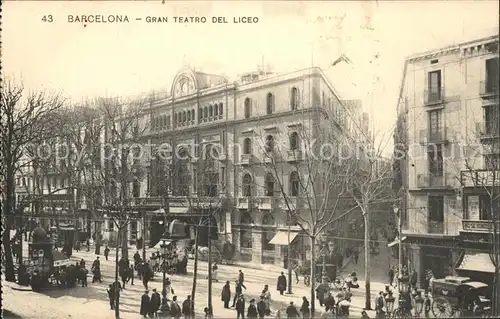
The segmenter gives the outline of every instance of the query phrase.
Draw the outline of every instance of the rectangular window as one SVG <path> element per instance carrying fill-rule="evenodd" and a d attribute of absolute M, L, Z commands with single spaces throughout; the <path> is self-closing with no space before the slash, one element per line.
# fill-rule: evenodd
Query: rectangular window
<path fill-rule="evenodd" d="M 61 188 L 64 188 L 65 186 L 65 178 L 62 178 L 61 181 Z"/>
<path fill-rule="evenodd" d="M 110 231 L 113 231 L 114 229 L 114 222 L 111 220 L 109 220 L 108 223 L 108 227 Z"/>
<path fill-rule="evenodd" d="M 441 81 L 441 70 L 437 70 L 428 73 L 428 101 L 430 102 L 435 101 L 439 101 L 441 98 L 441 89 L 442 85 Z"/>
<path fill-rule="evenodd" d="M 440 110 L 437 110 L 429 112 L 428 124 L 429 130 L 429 139 L 430 141 L 441 140 L 441 135 L 443 134 L 442 117 L 442 111 Z"/>
<path fill-rule="evenodd" d="M 489 136 L 500 136 L 500 104 L 491 104 L 493 105 L 488 105 L 484 107 L 485 130 L 485 134 Z"/>
<path fill-rule="evenodd" d="M 499 58 L 497 57 L 486 60 L 486 93 L 493 93 L 498 91 L 499 71 Z"/>
<path fill-rule="evenodd" d="M 429 149 L 428 150 L 428 156 L 429 172 L 430 178 L 435 177 L 439 177 L 443 176 L 443 162 L 442 149 L 441 145 L 431 145 Z"/>
<path fill-rule="evenodd" d="M 444 196 L 429 196 L 428 201 L 428 233 L 443 233 L 444 229 Z"/>

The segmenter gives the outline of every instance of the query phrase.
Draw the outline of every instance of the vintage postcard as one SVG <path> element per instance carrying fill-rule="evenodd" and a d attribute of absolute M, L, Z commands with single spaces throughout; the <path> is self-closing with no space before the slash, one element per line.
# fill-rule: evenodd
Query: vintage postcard
<path fill-rule="evenodd" d="M 2 3 L 1 103 L 2 317 L 7 318 L 389 318 L 500 317 L 500 138 L 498 1 L 200 1 L 178 0 L 121 1 L 6 1 Z"/>

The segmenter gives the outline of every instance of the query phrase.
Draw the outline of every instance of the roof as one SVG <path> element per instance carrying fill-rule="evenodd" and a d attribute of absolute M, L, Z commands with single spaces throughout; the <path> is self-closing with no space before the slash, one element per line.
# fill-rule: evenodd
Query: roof
<path fill-rule="evenodd" d="M 463 284 L 471 287 L 477 289 L 488 287 L 488 284 L 480 282 L 467 282 Z"/>

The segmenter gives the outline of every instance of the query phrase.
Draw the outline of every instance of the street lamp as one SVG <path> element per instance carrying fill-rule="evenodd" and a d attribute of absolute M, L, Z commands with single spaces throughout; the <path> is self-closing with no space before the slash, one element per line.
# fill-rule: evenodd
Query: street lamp
<path fill-rule="evenodd" d="M 163 298 L 166 298 L 167 294 L 166 289 L 166 259 L 168 251 L 168 246 L 166 242 L 166 239 L 162 239 L 162 246 L 161 244 L 162 252 L 162 259 L 163 257 L 162 270 L 163 279 L 162 284 L 162 294 Z"/>

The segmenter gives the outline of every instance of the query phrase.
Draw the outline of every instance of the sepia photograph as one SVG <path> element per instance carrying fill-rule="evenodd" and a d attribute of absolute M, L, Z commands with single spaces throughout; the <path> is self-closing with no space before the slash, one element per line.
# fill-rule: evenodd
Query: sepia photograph
<path fill-rule="evenodd" d="M 6 0 L 2 2 L 0 115 L 1 123 L 1 252 L 2 318 L 51 319 L 76 318 L 116 319 L 151 318 L 217 319 L 476 318 L 500 318 L 500 199 L 499 2 L 494 0 L 416 1 L 363 0 L 341 1 L 133 0 L 53 1 Z"/>

